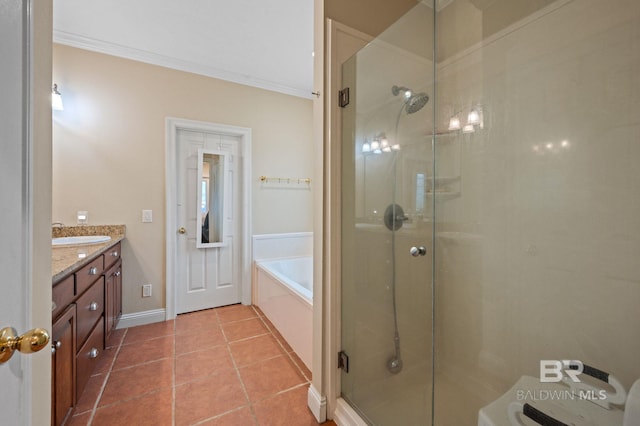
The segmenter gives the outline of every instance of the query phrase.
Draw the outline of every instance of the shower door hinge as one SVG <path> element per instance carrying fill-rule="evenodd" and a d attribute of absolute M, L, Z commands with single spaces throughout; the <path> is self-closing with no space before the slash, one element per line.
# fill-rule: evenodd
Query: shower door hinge
<path fill-rule="evenodd" d="M 339 91 L 339 98 L 338 96 L 339 106 L 342 108 L 346 107 L 349 103 L 350 102 L 349 97 L 349 89 L 348 87 Z"/>
<path fill-rule="evenodd" d="M 343 351 L 338 352 L 338 368 L 342 369 L 346 373 L 350 372 L 349 371 L 349 358 L 347 354 Z"/>

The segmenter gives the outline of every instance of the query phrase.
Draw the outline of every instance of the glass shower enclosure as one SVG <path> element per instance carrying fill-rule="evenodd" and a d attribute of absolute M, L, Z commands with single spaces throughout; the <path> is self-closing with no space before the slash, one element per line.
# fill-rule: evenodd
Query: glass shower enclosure
<path fill-rule="evenodd" d="M 486 425 L 539 424 L 532 420 L 544 414 L 568 424 L 579 416 L 595 425 L 622 425 L 627 393 L 640 374 L 640 168 L 636 164 L 640 159 L 640 3 L 630 0 L 542 0 L 538 1 L 454 0 L 419 3 L 342 66 L 343 86 L 349 88 L 349 102 L 342 110 L 341 341 L 343 368 L 340 379 L 340 394 L 365 422 L 374 425 Z"/>

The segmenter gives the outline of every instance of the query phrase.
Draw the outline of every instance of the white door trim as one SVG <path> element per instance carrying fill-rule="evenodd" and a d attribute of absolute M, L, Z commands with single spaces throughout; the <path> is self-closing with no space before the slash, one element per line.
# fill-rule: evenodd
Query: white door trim
<path fill-rule="evenodd" d="M 342 413 L 337 411 L 342 401 L 340 397 L 341 390 L 340 371 L 337 367 L 337 355 L 341 347 L 341 225 L 342 147 L 342 113 L 335 96 L 342 87 L 342 64 L 374 38 L 334 20 L 326 18 L 326 62 L 325 66 L 326 80 L 328 86 L 325 90 L 324 131 L 324 213 L 321 233 L 316 227 L 313 233 L 323 235 L 323 254 L 322 275 L 313 277 L 321 280 L 323 285 L 322 295 L 325 305 L 321 314 L 324 340 L 321 354 L 324 358 L 321 374 L 314 369 L 313 378 L 322 376 L 326 398 L 327 418 L 336 419 Z M 319 355 L 314 352 L 314 361 Z M 317 387 L 315 380 L 312 384 Z M 344 416 L 339 419 L 345 421 Z M 343 423 L 349 425 L 353 423 Z"/>
<path fill-rule="evenodd" d="M 175 208 L 177 201 L 177 190 L 176 186 L 177 170 L 176 155 L 177 133 L 178 129 L 212 133 L 225 134 L 240 138 L 239 155 L 243 158 L 238 175 L 242 177 L 242 186 L 241 203 L 242 213 L 239 219 L 241 232 L 240 241 L 242 245 L 241 250 L 241 302 L 246 305 L 251 304 L 251 219 L 252 215 L 251 204 L 251 144 L 252 132 L 251 128 L 241 127 L 169 117 L 166 120 L 165 184 L 166 200 L 166 287 L 166 320 L 174 319 L 176 315 L 176 290 L 177 270 L 176 266 L 177 258 L 177 226 Z"/>

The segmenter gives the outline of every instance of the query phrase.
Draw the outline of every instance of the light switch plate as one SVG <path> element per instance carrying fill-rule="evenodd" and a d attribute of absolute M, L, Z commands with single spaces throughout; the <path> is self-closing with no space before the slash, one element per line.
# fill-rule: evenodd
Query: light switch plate
<path fill-rule="evenodd" d="M 152 294 L 152 288 L 151 284 L 146 284 L 142 286 L 142 297 L 150 297 Z"/>
<path fill-rule="evenodd" d="M 142 222 L 145 223 L 150 223 L 153 221 L 152 214 L 152 210 L 142 210 Z"/>
<path fill-rule="evenodd" d="M 80 225 L 84 225 L 88 224 L 88 211 L 77 211 L 77 224 Z"/>

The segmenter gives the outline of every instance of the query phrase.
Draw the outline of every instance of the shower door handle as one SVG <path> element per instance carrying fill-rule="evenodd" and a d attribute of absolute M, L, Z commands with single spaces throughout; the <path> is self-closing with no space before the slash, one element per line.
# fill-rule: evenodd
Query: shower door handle
<path fill-rule="evenodd" d="M 410 253 L 413 257 L 424 256 L 426 255 L 427 251 L 427 250 L 424 246 L 414 247 L 416 246 L 412 247 L 411 246 Z"/>

